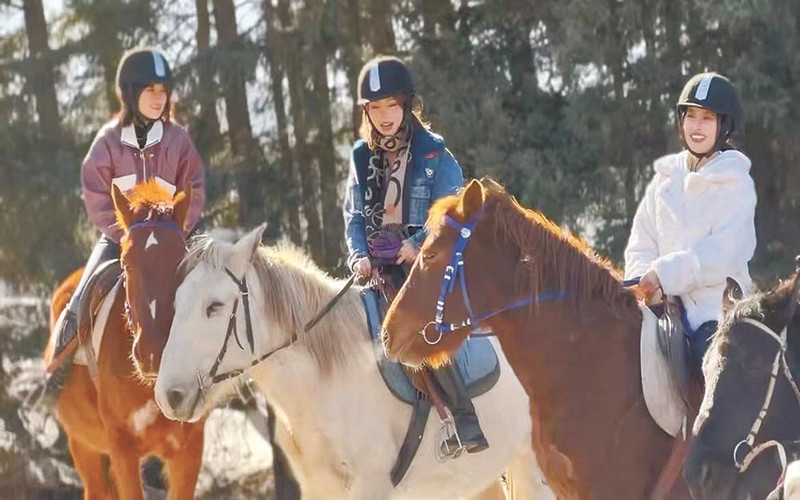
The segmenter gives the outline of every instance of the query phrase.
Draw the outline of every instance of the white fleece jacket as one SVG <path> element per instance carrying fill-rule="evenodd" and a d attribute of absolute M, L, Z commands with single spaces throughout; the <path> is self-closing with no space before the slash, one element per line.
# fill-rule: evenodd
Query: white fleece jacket
<path fill-rule="evenodd" d="M 625 253 L 625 279 L 639 277 L 654 267 L 666 294 L 680 296 L 686 308 L 689 322 L 693 330 L 708 320 L 716 320 L 721 312 L 722 295 L 726 285 L 726 276 L 734 277 L 746 291 L 752 286 L 748 265 L 756 246 L 754 215 L 757 198 L 753 181 L 749 174 L 751 162 L 744 154 L 735 150 L 728 150 L 721 153 L 707 163 L 697 172 L 690 172 L 687 165 L 687 151 L 662 157 L 654 162 L 655 175 L 648 186 L 635 215 L 631 234 Z"/>

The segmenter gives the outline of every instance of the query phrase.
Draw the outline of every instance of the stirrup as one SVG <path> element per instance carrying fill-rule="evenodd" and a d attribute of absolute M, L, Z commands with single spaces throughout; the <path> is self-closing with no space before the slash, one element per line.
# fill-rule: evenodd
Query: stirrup
<path fill-rule="evenodd" d="M 457 431 L 454 418 L 449 408 L 446 408 L 447 417 L 443 420 L 440 420 L 441 424 L 439 432 L 438 438 L 434 443 L 434 454 L 438 462 L 443 462 L 449 459 L 455 459 L 462 455 L 466 450 Z M 452 447 L 449 443 L 452 439 L 457 443 L 457 447 Z"/>

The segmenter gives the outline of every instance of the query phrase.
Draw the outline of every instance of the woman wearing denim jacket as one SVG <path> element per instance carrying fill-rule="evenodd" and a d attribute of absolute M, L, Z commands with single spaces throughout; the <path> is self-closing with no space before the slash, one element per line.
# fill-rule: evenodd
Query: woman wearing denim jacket
<path fill-rule="evenodd" d="M 366 63 L 359 76 L 359 103 L 362 107 L 361 138 L 353 145 L 348 183 L 344 204 L 345 234 L 349 254 L 348 266 L 363 277 L 380 276 L 390 291 L 387 295 L 393 297 L 392 289 L 399 289 L 405 279 L 407 269 L 415 260 L 426 234 L 424 227 L 430 205 L 441 197 L 455 194 L 464 183 L 461 167 L 446 148 L 442 137 L 431 132 L 421 118 L 421 102 L 417 97 L 410 72 L 402 61 L 394 57 L 379 56 Z M 433 370 L 434 377 L 450 397 L 451 407 L 461 443 L 468 452 L 478 452 L 488 447 L 459 373 L 454 367 Z M 457 443 L 445 443 L 443 453 L 457 449 Z"/>

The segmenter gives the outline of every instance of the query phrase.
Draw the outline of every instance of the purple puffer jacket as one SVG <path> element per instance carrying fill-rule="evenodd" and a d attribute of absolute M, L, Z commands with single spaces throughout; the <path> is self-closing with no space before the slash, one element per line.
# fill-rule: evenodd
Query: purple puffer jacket
<path fill-rule="evenodd" d="M 144 148 L 139 148 L 133 125 L 122 127 L 116 119 L 108 123 L 99 131 L 82 164 L 81 175 L 82 196 L 88 212 L 96 227 L 112 240 L 119 243 L 123 231 L 117 226 L 111 194 L 111 183 L 117 184 L 124 193 L 137 184 L 153 178 L 171 193 L 182 190 L 189 184 L 192 188 L 192 200 L 185 229 L 188 234 L 197 223 L 205 203 L 204 170 L 201 158 L 187 132 L 181 127 L 172 123 L 155 122 L 148 133 L 147 141 Z"/>

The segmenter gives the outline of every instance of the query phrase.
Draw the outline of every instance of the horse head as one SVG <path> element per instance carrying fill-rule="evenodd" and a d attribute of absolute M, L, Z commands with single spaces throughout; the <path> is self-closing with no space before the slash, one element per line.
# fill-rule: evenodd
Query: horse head
<path fill-rule="evenodd" d="M 235 379 L 253 364 L 256 354 L 274 351 L 270 338 L 253 334 L 266 330 L 263 293 L 254 263 L 265 226 L 265 223 L 243 237 L 235 244 L 216 242 L 210 239 L 200 240 L 193 245 L 186 260 L 187 272 L 175 295 L 175 318 L 165 347 L 155 387 L 156 401 L 167 418 L 193 422 L 198 420 L 209 410 L 235 389 Z"/>
<path fill-rule="evenodd" d="M 723 296 L 723 318 L 704 358 L 703 369 L 706 386 L 704 398 L 694 425 L 694 442 L 685 466 L 685 475 L 694 499 L 764 498 L 774 487 L 781 470 L 773 449 L 767 448 L 764 453 L 750 453 L 762 444 L 774 440 L 778 442 L 800 439 L 800 397 L 792 387 L 796 375 L 800 373 L 800 315 L 796 314 L 800 276 L 797 272 L 793 277 L 766 292 L 742 299 L 740 286 L 730 278 Z"/>
<path fill-rule="evenodd" d="M 179 280 L 178 271 L 179 265 L 186 253 L 185 226 L 192 196 L 191 187 L 172 196 L 154 181 L 135 186 L 126 196 L 114 185 L 111 191 L 118 225 L 123 229 L 120 257 L 126 293 L 126 310 L 129 329 L 134 336 L 132 358 L 139 374 L 144 380 L 152 380 L 157 374 L 162 352 L 167 339 L 174 315 L 173 301 Z"/>
<path fill-rule="evenodd" d="M 511 199 L 497 183 L 488 179 L 482 181 L 472 180 L 459 195 L 440 199 L 431 208 L 426 226 L 428 234 L 406 281 L 387 312 L 383 325 L 384 347 L 387 356 L 413 366 L 425 363 L 436 366 L 447 362 L 476 325 L 463 325 L 464 321 L 486 311 L 499 310 L 517 293 L 516 268 L 520 262 L 519 250 L 510 245 L 503 245 L 497 241 L 497 222 L 491 213 L 496 207 L 495 198 Z M 445 324 L 446 332 L 441 332 L 441 324 Z"/>

